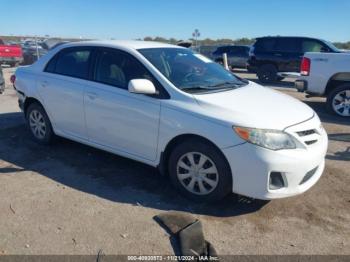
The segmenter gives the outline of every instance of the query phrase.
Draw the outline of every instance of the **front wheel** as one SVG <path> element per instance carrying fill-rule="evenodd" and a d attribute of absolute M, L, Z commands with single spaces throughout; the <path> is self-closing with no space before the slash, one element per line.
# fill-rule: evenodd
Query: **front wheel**
<path fill-rule="evenodd" d="M 36 142 L 43 144 L 48 144 L 53 140 L 54 134 L 53 132 L 51 123 L 44 109 L 40 104 L 36 103 L 33 103 L 28 107 L 26 115 L 27 124 L 28 126 L 32 136 Z"/>
<path fill-rule="evenodd" d="M 232 192 L 232 177 L 229 165 L 221 152 L 214 146 L 200 139 L 187 141 L 176 146 L 169 158 L 169 173 L 173 184 L 183 195 L 195 201 L 208 202 L 216 201 L 221 199 Z"/>
<path fill-rule="evenodd" d="M 327 108 L 330 112 L 338 115 L 344 117 L 350 117 L 350 84 L 344 84 L 337 87 L 329 93 L 328 97 L 327 98 Z"/>

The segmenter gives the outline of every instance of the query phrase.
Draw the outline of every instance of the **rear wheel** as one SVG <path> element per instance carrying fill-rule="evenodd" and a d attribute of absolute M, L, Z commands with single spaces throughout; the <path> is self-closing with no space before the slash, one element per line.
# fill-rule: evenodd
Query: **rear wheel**
<path fill-rule="evenodd" d="M 350 84 L 348 83 L 346 84 L 340 85 L 330 92 L 327 98 L 327 108 L 329 112 L 336 114 L 343 117 L 350 117 Z"/>
<path fill-rule="evenodd" d="M 54 134 L 53 132 L 51 123 L 44 109 L 40 104 L 36 103 L 31 103 L 33 104 L 30 104 L 27 110 L 26 116 L 27 124 L 31 133 L 31 134 L 35 141 L 40 143 L 43 144 L 48 144 L 53 141 Z"/>
<path fill-rule="evenodd" d="M 205 202 L 209 202 L 219 200 L 232 192 L 232 178 L 230 168 L 226 160 L 220 151 L 214 146 L 204 141 L 195 139 L 177 145 L 171 154 L 169 160 L 169 173 L 173 184 L 183 195 L 193 200 Z"/>
<path fill-rule="evenodd" d="M 276 66 L 275 66 L 271 64 L 266 64 L 259 67 L 257 74 L 258 77 L 260 82 L 265 83 L 271 83 L 276 82 L 278 78 L 277 73 L 278 72 Z"/>

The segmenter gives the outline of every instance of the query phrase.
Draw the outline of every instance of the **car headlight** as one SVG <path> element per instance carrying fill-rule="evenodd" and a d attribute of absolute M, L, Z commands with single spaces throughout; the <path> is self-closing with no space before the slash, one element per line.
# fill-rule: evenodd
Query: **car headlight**
<path fill-rule="evenodd" d="M 250 128 L 240 127 L 233 127 L 234 131 L 238 134 L 239 137 L 248 142 L 265 148 L 273 150 L 290 149 L 294 149 L 298 147 L 302 147 L 301 143 L 297 141 L 294 137 L 282 131 L 277 130 L 261 129 Z"/>

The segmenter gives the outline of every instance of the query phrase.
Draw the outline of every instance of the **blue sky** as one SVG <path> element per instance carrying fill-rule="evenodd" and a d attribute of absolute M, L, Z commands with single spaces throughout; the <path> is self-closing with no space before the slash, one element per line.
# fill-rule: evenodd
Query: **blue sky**
<path fill-rule="evenodd" d="M 350 0 L 223 0 L 219 1 L 199 0 L 44 0 L 0 0 L 1 12 L 0 35 L 45 35 L 65 37 L 72 37 L 130 39 L 142 38 L 148 36 L 174 37 L 178 39 L 189 39 L 195 27 L 201 31 L 201 38 L 230 38 L 253 37 L 268 35 L 297 35 L 318 37 L 332 41 L 350 41 Z"/>

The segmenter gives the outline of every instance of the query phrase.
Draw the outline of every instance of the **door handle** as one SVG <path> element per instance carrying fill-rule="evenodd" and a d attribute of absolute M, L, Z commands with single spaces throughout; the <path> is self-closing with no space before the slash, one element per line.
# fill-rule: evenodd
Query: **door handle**
<path fill-rule="evenodd" d="M 95 93 L 90 92 L 88 93 L 87 94 L 88 98 L 92 100 L 96 99 L 97 98 L 97 94 Z"/>
<path fill-rule="evenodd" d="M 273 54 L 276 56 L 280 56 L 279 57 L 283 55 L 279 53 L 277 53 Z"/>

